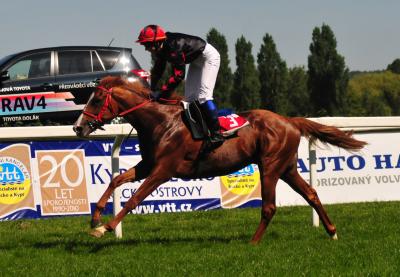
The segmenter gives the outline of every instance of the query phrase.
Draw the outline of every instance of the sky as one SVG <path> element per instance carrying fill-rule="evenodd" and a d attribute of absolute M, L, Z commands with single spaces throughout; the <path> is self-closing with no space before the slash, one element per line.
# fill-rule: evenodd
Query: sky
<path fill-rule="evenodd" d="M 167 31 L 187 33 L 205 38 L 208 31 L 215 27 L 227 40 L 231 68 L 236 69 L 235 56 L 235 42 L 242 36 L 253 45 L 252 53 L 256 59 L 263 38 L 267 33 L 272 36 L 282 59 L 287 63 L 288 67 L 299 66 L 307 67 L 307 61 L 313 28 L 328 24 L 336 36 L 338 53 L 344 57 L 346 65 L 352 71 L 383 70 L 400 55 L 400 1 L 396 0 L 334 0 L 306 0 L 300 1 L 278 0 L 208 0 L 198 1 L 165 0 L 161 1 L 77 0 L 62 1 L 58 0 L 0 0 L 0 57 L 25 50 L 44 47 L 71 45 L 108 45 L 113 38 L 112 46 L 116 46 L 132 48 L 134 55 L 144 69 L 149 70 L 151 65 L 150 56 L 143 47 L 135 43 L 140 29 L 149 24 L 158 24 Z"/>

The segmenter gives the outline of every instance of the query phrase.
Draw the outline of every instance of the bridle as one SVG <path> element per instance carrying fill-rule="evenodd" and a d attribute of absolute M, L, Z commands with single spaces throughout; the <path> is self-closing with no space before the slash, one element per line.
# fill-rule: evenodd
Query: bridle
<path fill-rule="evenodd" d="M 149 99 L 136 106 L 133 107 L 120 113 L 115 113 L 111 104 L 111 103 L 113 88 L 108 89 L 102 86 L 99 86 L 96 88 L 106 92 L 106 98 L 101 108 L 99 113 L 97 115 L 86 111 L 84 108 L 83 113 L 83 114 L 94 119 L 93 121 L 88 122 L 88 126 L 93 130 L 99 129 L 104 130 L 102 126 L 106 123 L 105 122 L 103 117 L 108 108 L 111 113 L 113 117 L 114 118 L 119 116 L 123 116 L 136 110 L 147 104 L 153 100 Z"/>

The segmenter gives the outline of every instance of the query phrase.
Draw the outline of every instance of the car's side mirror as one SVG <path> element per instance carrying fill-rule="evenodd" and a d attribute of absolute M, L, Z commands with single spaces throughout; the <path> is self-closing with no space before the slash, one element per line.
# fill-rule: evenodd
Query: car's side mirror
<path fill-rule="evenodd" d="M 9 79 L 10 79 L 10 77 L 8 73 L 8 71 L 4 71 L 0 73 L 0 83 Z"/>

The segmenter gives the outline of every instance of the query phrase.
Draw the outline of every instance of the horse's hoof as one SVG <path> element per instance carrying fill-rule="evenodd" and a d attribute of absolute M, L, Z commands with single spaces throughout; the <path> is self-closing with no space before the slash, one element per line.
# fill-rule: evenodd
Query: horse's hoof
<path fill-rule="evenodd" d="M 96 228 L 90 232 L 90 235 L 97 238 L 101 238 L 107 231 L 107 229 L 103 226 L 101 226 Z"/>
<path fill-rule="evenodd" d="M 337 233 L 336 233 L 332 235 L 331 238 L 333 240 L 338 240 L 338 238 Z"/>
<path fill-rule="evenodd" d="M 92 219 L 90 224 L 92 229 L 99 227 L 103 224 L 102 223 L 100 220 L 94 220 Z"/>
<path fill-rule="evenodd" d="M 251 245 L 255 246 L 259 245 L 260 241 L 258 240 L 252 240 L 248 243 Z"/>

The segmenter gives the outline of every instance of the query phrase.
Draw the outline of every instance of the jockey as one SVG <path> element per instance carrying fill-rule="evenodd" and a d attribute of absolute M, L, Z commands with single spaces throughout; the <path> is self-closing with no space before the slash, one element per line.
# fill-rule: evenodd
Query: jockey
<path fill-rule="evenodd" d="M 154 25 L 148 25 L 141 30 L 137 42 L 144 46 L 146 51 L 151 53 L 155 61 L 154 65 L 151 71 L 151 80 L 152 98 L 157 100 L 161 97 L 168 98 L 171 93 L 185 77 L 185 70 L 186 64 L 190 64 L 185 84 L 185 101 L 190 102 L 199 101 L 201 109 L 210 132 L 210 141 L 213 148 L 219 147 L 225 140 L 220 133 L 220 125 L 218 119 L 217 107 L 213 101 L 213 92 L 220 64 L 220 56 L 217 50 L 211 45 L 204 40 L 198 37 L 180 33 L 165 32 L 160 26 Z M 173 73 L 168 79 L 167 83 L 162 85 L 160 90 L 157 90 L 157 84 L 161 78 L 166 66 L 167 61 L 171 64 Z"/>

